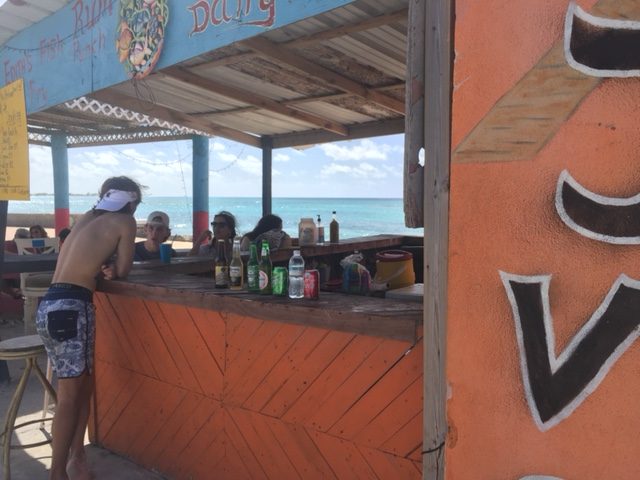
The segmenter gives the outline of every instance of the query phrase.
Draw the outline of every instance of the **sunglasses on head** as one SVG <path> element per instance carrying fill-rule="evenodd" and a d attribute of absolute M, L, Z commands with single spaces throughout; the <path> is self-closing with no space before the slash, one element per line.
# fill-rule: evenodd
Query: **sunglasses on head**
<path fill-rule="evenodd" d="M 227 226 L 227 223 L 225 222 L 211 222 L 211 224 L 214 228 L 217 227 L 222 227 Z"/>

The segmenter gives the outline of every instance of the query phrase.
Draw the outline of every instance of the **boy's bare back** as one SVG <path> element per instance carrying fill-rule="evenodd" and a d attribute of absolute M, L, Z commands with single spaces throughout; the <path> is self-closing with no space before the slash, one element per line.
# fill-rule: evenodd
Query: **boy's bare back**
<path fill-rule="evenodd" d="M 84 287 L 93 291 L 96 285 L 96 277 L 101 271 L 103 265 L 108 263 L 113 254 L 117 255 L 113 266 L 114 278 L 126 277 L 130 270 L 134 253 L 134 246 L 136 230 L 136 221 L 131 213 L 114 212 L 90 210 L 75 223 L 60 252 L 53 278 L 53 283 L 68 283 Z"/>

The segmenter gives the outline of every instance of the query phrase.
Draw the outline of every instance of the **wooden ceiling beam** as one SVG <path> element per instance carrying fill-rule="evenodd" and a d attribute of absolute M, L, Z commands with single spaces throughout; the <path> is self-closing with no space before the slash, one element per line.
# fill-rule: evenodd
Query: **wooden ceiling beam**
<path fill-rule="evenodd" d="M 408 9 L 404 8 L 397 11 L 367 19 L 353 24 L 322 31 L 282 43 L 277 44 L 288 48 L 296 48 L 311 44 L 334 39 L 343 36 L 368 30 L 400 21 L 406 21 L 408 16 Z"/>
<path fill-rule="evenodd" d="M 348 128 L 344 125 L 323 117 L 287 106 L 282 102 L 275 101 L 269 98 L 231 86 L 223 84 L 214 80 L 197 75 L 183 68 L 177 67 L 170 67 L 163 70 L 159 75 L 166 75 L 181 82 L 197 86 L 206 90 L 243 102 L 261 109 L 274 112 L 344 136 L 348 134 Z"/>
<path fill-rule="evenodd" d="M 284 100 L 281 103 L 285 105 L 295 105 L 316 102 L 325 102 L 336 101 L 353 96 L 352 94 L 342 92 L 340 93 L 336 93 L 306 97 L 302 97 Z M 227 110 L 205 111 L 191 114 L 195 116 L 210 116 L 223 115 L 233 113 L 253 112 L 259 109 L 253 105 L 248 107 L 240 107 Z M 404 88 L 405 84 L 404 82 L 380 87 L 375 87 L 374 91 L 386 91 L 398 88 Z M 339 104 L 334 106 L 340 108 Z"/>
<path fill-rule="evenodd" d="M 140 112 L 152 117 L 164 120 L 180 125 L 194 129 L 213 136 L 218 136 L 252 146 L 260 148 L 261 142 L 259 137 L 237 130 L 220 125 L 210 121 L 199 119 L 174 109 L 161 106 L 151 102 L 117 92 L 110 89 L 106 89 L 97 92 L 93 92 L 90 96 L 98 101 L 129 110 Z"/>
<path fill-rule="evenodd" d="M 329 40 L 343 36 L 368 30 L 401 21 L 406 21 L 408 14 L 408 8 L 404 8 L 394 12 L 381 15 L 371 18 L 349 25 L 325 30 L 309 35 L 277 44 L 279 47 L 290 48 L 296 48 L 320 42 Z M 200 69 L 232 65 L 249 59 L 257 55 L 255 52 L 243 52 L 196 65 L 189 66 L 191 70 L 196 72 Z"/>
<path fill-rule="evenodd" d="M 353 94 L 384 107 L 394 112 L 404 115 L 405 107 L 404 102 L 374 90 L 329 69 L 314 63 L 288 49 L 285 49 L 263 37 L 254 37 L 240 42 L 245 46 L 261 54 L 277 60 L 299 70 L 312 78 L 314 77 L 340 90 Z"/>
<path fill-rule="evenodd" d="M 42 112 L 35 113 L 36 116 L 50 114 L 56 118 L 65 117 L 76 120 L 81 119 L 83 122 L 83 128 L 87 125 L 94 125 L 99 128 L 106 123 L 114 127 L 130 128 L 138 123 L 132 121 L 111 116 L 107 119 L 103 116 L 90 111 L 84 111 L 78 108 L 69 108 L 63 104 L 48 109 Z"/>
<path fill-rule="evenodd" d="M 272 144 L 273 148 L 280 148 L 312 145 L 345 140 L 333 133 L 319 130 L 313 131 L 289 133 L 272 136 Z M 405 128 L 404 118 L 396 118 L 389 120 L 377 121 L 369 122 L 350 127 L 349 134 L 346 139 L 350 140 L 403 133 Z"/>

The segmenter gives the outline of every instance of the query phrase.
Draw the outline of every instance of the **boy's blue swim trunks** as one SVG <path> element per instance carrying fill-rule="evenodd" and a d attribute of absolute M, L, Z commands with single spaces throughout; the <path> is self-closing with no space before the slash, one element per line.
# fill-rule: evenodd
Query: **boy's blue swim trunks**
<path fill-rule="evenodd" d="M 86 371 L 91 374 L 93 370 L 93 363 L 95 343 L 95 308 L 92 302 L 92 292 L 86 288 L 71 284 L 61 283 L 53 283 L 40 303 L 36 317 L 36 324 L 37 330 L 42 339 L 58 378 L 68 378 L 77 377 Z"/>

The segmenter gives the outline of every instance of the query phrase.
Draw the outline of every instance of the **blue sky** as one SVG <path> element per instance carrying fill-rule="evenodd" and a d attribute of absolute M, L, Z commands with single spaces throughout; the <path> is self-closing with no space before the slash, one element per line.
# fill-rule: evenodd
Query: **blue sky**
<path fill-rule="evenodd" d="M 403 167 L 404 135 L 394 135 L 383 137 L 323 144 L 299 150 L 290 148 L 273 150 L 272 192 L 274 197 L 358 197 L 401 198 L 403 189 Z M 72 148 L 68 149 L 70 194 L 96 193 L 105 178 L 115 175 L 130 176 L 148 187 L 147 194 L 159 196 L 179 196 L 192 195 L 191 141 L 169 141 L 144 144 L 136 144 L 100 147 Z M 261 153 L 259 149 L 218 138 L 211 138 L 210 143 L 209 187 L 211 196 L 238 196 L 259 197 L 261 193 Z M 50 148 L 32 145 L 30 149 L 30 171 L 31 193 L 53 193 L 53 177 Z"/>

